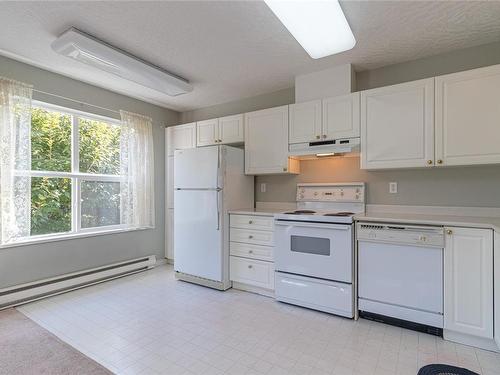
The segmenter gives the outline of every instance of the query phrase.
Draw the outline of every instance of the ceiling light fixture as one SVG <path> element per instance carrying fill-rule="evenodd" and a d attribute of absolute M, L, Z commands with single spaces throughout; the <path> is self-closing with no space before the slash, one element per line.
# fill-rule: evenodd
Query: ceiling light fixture
<path fill-rule="evenodd" d="M 339 0 L 298 0 L 292 1 L 288 0 L 264 0 L 268 6 L 310 56 L 314 59 L 320 58 L 352 49 L 355 45 L 356 41 L 338 1 Z"/>
<path fill-rule="evenodd" d="M 65 32 L 51 44 L 52 49 L 56 52 L 64 56 L 71 58 L 115 75 L 143 86 L 171 96 L 175 96 L 187 93 L 193 90 L 193 86 L 186 80 L 138 58 L 97 39 L 92 36 L 82 32 L 75 28 L 71 28 Z"/>

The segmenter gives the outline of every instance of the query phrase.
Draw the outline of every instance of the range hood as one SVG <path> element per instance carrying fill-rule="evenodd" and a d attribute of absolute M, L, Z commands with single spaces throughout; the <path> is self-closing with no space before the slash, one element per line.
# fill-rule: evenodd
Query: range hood
<path fill-rule="evenodd" d="M 311 142 L 291 144 L 289 146 L 289 156 L 298 159 L 306 159 L 328 157 L 345 154 L 358 153 L 360 148 L 360 137 L 349 138 L 330 140 Z"/>

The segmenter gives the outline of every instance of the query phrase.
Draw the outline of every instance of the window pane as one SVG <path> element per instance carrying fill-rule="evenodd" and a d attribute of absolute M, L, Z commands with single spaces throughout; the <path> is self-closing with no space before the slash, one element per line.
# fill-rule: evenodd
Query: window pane
<path fill-rule="evenodd" d="M 96 227 L 120 224 L 120 182 L 108 182 L 82 181 L 81 186 L 81 227 L 84 228 Z"/>
<path fill-rule="evenodd" d="M 71 179 L 67 178 L 57 178 L 33 177 L 31 180 L 31 235 L 37 235 L 53 233 L 66 232 L 71 231 Z"/>
<path fill-rule="evenodd" d="M 56 171 L 71 172 L 71 116 L 54 111 L 50 111 L 40 108 L 32 108 L 31 131 L 31 140 L 32 170 Z"/>
<path fill-rule="evenodd" d="M 80 172 L 87 173 L 110 174 L 119 174 L 120 164 L 120 127 L 116 125 L 94 120 L 79 118 L 79 144 Z"/>

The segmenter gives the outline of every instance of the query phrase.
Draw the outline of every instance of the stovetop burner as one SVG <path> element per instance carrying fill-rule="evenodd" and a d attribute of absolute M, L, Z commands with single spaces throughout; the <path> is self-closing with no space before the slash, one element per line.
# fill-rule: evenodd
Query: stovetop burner
<path fill-rule="evenodd" d="M 354 213 L 352 212 L 338 212 L 334 213 L 327 213 L 322 216 L 338 216 L 345 217 L 354 215 Z"/>
<path fill-rule="evenodd" d="M 316 211 L 310 210 L 294 210 L 296 211 L 289 212 L 285 212 L 285 214 L 299 215 L 314 214 L 316 213 Z"/>

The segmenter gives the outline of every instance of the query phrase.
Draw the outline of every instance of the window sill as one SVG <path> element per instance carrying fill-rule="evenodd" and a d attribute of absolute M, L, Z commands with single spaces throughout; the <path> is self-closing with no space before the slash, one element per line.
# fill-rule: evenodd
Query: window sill
<path fill-rule="evenodd" d="M 84 238 L 88 237 L 92 237 L 122 233 L 154 229 L 154 227 L 142 227 L 138 228 L 123 228 L 104 230 L 75 233 L 69 233 L 54 235 L 42 236 L 38 236 L 35 238 L 30 238 L 21 240 L 11 243 L 0 245 L 0 250 L 7 248 L 32 245 L 51 242 L 61 241 Z"/>

